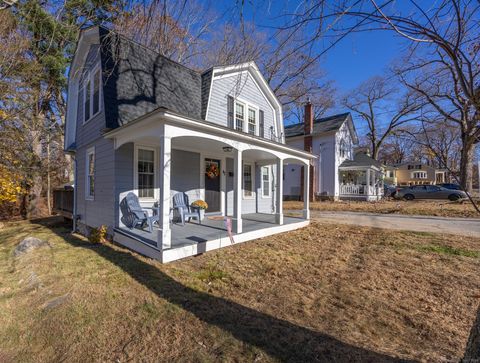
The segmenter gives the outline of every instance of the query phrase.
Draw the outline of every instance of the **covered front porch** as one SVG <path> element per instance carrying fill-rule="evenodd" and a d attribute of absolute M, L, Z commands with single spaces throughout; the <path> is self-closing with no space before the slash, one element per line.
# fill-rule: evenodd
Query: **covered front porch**
<path fill-rule="evenodd" d="M 115 133 L 116 156 L 118 167 L 133 183 L 122 180 L 117 191 L 117 206 L 121 205 L 129 193 L 134 193 L 138 198 L 139 203 L 154 220 L 151 232 L 145 223 L 130 226 L 126 221 L 125 211 L 119 208 L 114 233 L 115 240 L 139 252 L 166 262 L 246 241 L 307 226 L 309 218 L 309 198 L 305 198 L 304 209 L 298 217 L 284 217 L 282 196 L 283 180 L 283 168 L 285 164 L 309 165 L 310 160 L 304 152 L 291 149 L 281 144 L 274 144 L 232 131 L 229 138 L 164 122 L 151 125 L 151 130 L 146 124 L 139 132 Z M 180 222 L 177 209 L 173 199 L 180 193 L 185 195 L 189 205 L 198 200 L 207 201 L 208 207 L 201 223 L 194 217 L 183 226 Z M 129 169 L 124 165 L 133 165 Z M 309 178 L 308 171 L 304 177 Z M 308 196 L 308 187 L 305 192 Z"/>

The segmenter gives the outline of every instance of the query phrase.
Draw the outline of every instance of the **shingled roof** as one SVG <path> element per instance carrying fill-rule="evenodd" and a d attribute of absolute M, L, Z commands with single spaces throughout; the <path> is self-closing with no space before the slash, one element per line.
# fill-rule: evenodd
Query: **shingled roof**
<path fill-rule="evenodd" d="M 354 160 L 346 160 L 342 162 L 339 167 L 341 168 L 356 167 L 371 167 L 373 166 L 378 168 L 382 168 L 383 164 L 380 162 L 372 158 L 366 154 L 362 152 L 357 152 L 354 156 Z"/>
<path fill-rule="evenodd" d="M 103 92 L 104 98 L 106 122 L 106 127 L 112 129 L 123 125 L 159 108 L 165 108 L 185 116 L 201 120 L 202 114 L 202 78 L 201 74 L 167 58 L 152 50 L 113 31 L 100 27 L 101 57 L 103 70 L 105 75 Z"/>
<path fill-rule="evenodd" d="M 314 120 L 312 135 L 316 135 L 329 132 L 338 131 L 343 124 L 343 123 L 347 121 L 350 116 L 350 113 L 343 113 L 327 117 Z M 297 123 L 299 124 L 289 125 L 285 126 L 285 137 L 292 137 L 297 136 L 304 135 L 304 123 Z"/>

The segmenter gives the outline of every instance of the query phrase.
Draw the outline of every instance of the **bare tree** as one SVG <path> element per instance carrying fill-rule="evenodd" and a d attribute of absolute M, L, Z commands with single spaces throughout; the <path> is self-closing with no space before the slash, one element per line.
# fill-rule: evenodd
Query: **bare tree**
<path fill-rule="evenodd" d="M 374 77 L 361 84 L 358 88 L 354 90 L 343 99 L 343 104 L 360 117 L 360 119 L 366 123 L 368 130 L 367 137 L 372 157 L 377 160 L 384 141 L 397 129 L 402 126 L 417 119 L 416 114 L 420 107 L 412 93 L 407 91 L 401 94 L 393 79 L 389 81 L 383 77 Z"/>
<path fill-rule="evenodd" d="M 123 7 L 116 18 L 112 19 L 114 30 L 152 49 L 169 58 L 185 65 L 198 67 L 199 59 L 205 49 L 205 37 L 210 34 L 211 28 L 217 17 L 209 8 L 193 0 L 174 1 L 160 0 L 154 0 L 149 2 L 139 1 L 128 7 Z"/>
<path fill-rule="evenodd" d="M 480 23 L 480 2 L 472 0 L 442 0 L 431 6 L 412 0 L 410 2 L 413 12 L 403 13 L 390 6 L 388 0 L 379 5 L 374 0 L 370 0 L 371 11 L 349 10 L 348 14 L 378 25 L 377 29 L 389 29 L 411 42 L 411 55 L 408 65 L 399 69 L 404 83 L 430 105 L 431 110 L 457 126 L 462 144 L 460 163 L 460 181 L 463 188 L 471 192 L 472 187 L 472 162 L 474 145 L 480 137 L 480 94 L 479 90 L 480 58 L 478 50 Z"/>

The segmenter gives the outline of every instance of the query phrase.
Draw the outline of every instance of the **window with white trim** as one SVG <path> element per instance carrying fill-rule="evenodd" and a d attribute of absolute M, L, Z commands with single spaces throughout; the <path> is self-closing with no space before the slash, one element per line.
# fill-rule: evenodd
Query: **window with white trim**
<path fill-rule="evenodd" d="M 248 111 L 248 133 L 251 134 L 255 135 L 256 133 L 256 110 L 251 108 L 249 108 Z"/>
<path fill-rule="evenodd" d="M 267 198 L 271 197 L 271 174 L 270 167 L 268 166 L 263 166 L 261 169 L 262 190 L 262 197 Z"/>
<path fill-rule="evenodd" d="M 243 125 L 245 117 L 245 108 L 244 104 L 237 102 L 235 104 L 235 129 L 239 131 L 243 131 Z"/>
<path fill-rule="evenodd" d="M 253 178 L 252 165 L 250 164 L 244 164 L 243 167 L 243 189 L 244 197 L 248 198 L 253 197 Z"/>
<path fill-rule="evenodd" d="M 91 148 L 87 150 L 86 155 L 86 199 L 90 199 L 92 200 L 94 199 L 95 191 L 95 152 L 94 148 Z"/>
<path fill-rule="evenodd" d="M 86 73 L 82 82 L 80 86 L 80 90 L 83 94 L 83 122 L 85 123 L 97 115 L 101 110 L 101 71 L 98 66 L 94 71 Z"/>
<path fill-rule="evenodd" d="M 413 178 L 416 179 L 427 179 L 427 173 L 425 172 L 413 172 Z"/>
<path fill-rule="evenodd" d="M 137 173 L 136 177 L 138 193 L 138 198 L 153 199 L 155 196 L 155 150 L 148 148 L 137 148 L 137 158 L 136 162 L 137 166 Z"/>

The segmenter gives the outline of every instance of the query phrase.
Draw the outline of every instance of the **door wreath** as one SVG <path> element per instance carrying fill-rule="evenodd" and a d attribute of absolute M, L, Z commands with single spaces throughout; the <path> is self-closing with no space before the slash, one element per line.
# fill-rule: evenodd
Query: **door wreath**
<path fill-rule="evenodd" d="M 215 164 L 212 163 L 208 165 L 206 169 L 206 174 L 209 179 L 213 179 L 217 178 L 220 174 L 218 166 Z"/>

